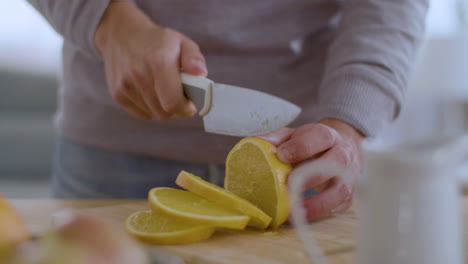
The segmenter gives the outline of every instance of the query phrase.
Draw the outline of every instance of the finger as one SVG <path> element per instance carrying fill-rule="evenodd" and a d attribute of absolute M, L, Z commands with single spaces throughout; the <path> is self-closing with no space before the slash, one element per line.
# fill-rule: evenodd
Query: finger
<path fill-rule="evenodd" d="M 182 67 L 184 72 L 195 75 L 208 76 L 208 71 L 206 66 L 206 62 L 204 57 L 200 50 L 199 46 L 196 43 L 189 39 L 184 39 L 181 43 L 180 63 Z"/>
<path fill-rule="evenodd" d="M 166 120 L 171 118 L 174 116 L 164 111 L 160 104 L 155 90 L 153 87 L 153 81 L 152 76 L 151 78 L 152 73 L 149 67 L 147 67 L 142 71 L 131 69 L 131 75 L 132 79 L 138 88 L 141 89 L 141 97 L 145 104 L 150 110 L 153 116 L 154 116 L 160 120 Z"/>
<path fill-rule="evenodd" d="M 258 137 L 265 140 L 278 147 L 280 145 L 286 141 L 289 140 L 294 130 L 294 129 L 283 127 L 273 132 L 259 136 Z"/>
<path fill-rule="evenodd" d="M 277 155 L 280 160 L 286 163 L 297 163 L 311 158 L 315 155 L 330 149 L 335 143 L 338 137 L 339 137 L 336 131 L 329 127 L 322 124 L 312 124 L 310 125 L 306 125 L 299 128 L 291 135 L 291 138 L 279 146 Z"/>
<path fill-rule="evenodd" d="M 166 112 L 170 114 L 175 114 L 188 117 L 192 116 L 196 113 L 196 109 L 193 104 L 189 104 L 188 100 L 184 95 L 180 78 L 179 65 L 179 50 L 175 50 L 167 51 L 170 49 L 165 49 L 166 51 L 155 54 L 153 61 L 151 65 L 154 89 L 158 98 L 160 107 Z M 152 106 L 157 107 L 157 105 L 154 101 Z M 172 46 L 171 49 L 175 49 Z"/>
<path fill-rule="evenodd" d="M 335 178 L 330 180 L 330 184 L 323 190 L 319 193 L 313 196 L 311 196 L 303 200 L 303 205 L 306 210 L 307 214 L 307 219 L 310 220 L 318 219 L 347 209 L 351 206 L 352 202 L 352 191 L 351 186 Z"/>
<path fill-rule="evenodd" d="M 114 100 L 128 112 L 135 116 L 136 117 L 145 120 L 147 120 L 152 117 L 143 111 L 132 102 L 125 94 L 121 93 L 120 93 L 114 96 Z"/>

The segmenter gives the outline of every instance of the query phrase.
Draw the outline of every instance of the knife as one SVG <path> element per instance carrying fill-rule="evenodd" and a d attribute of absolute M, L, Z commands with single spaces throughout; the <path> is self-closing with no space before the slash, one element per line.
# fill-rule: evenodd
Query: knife
<path fill-rule="evenodd" d="M 265 93 L 245 88 L 225 84 L 217 83 L 205 77 L 181 73 L 181 79 L 184 91 L 187 97 L 193 101 L 203 119 L 205 132 L 243 137 L 260 135 L 274 131 L 291 123 L 301 112 L 301 108 L 281 98 Z"/>

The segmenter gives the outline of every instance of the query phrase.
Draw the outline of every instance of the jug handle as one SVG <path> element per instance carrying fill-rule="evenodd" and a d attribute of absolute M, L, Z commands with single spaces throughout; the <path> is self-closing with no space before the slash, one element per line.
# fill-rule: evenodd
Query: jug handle
<path fill-rule="evenodd" d="M 303 164 L 296 168 L 289 176 L 289 199 L 291 211 L 291 220 L 296 232 L 302 243 L 306 252 L 311 260 L 317 264 L 327 264 L 327 261 L 325 257 L 313 235 L 308 235 L 310 231 L 307 227 L 308 225 L 306 217 L 306 213 L 301 203 L 303 186 L 314 176 L 320 174 L 327 174 L 342 178 L 344 180 L 350 178 L 346 176 L 347 170 L 332 162 L 324 161 L 311 161 Z"/>

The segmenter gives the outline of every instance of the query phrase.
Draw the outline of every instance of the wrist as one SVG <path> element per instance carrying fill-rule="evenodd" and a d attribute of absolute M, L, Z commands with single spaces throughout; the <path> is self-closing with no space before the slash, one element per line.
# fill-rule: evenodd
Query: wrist
<path fill-rule="evenodd" d="M 121 39 L 127 39 L 129 34 L 137 28 L 141 29 L 147 26 L 155 26 L 151 19 L 144 14 L 139 8 L 130 1 L 111 1 L 104 13 L 94 35 L 94 42 L 96 47 L 99 51 L 102 54 L 108 43 L 115 42 L 115 38 L 119 39 L 118 35 L 126 36 Z"/>

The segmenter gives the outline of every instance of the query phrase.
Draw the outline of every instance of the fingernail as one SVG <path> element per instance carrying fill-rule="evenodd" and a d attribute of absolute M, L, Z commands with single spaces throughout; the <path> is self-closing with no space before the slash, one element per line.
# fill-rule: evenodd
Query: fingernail
<path fill-rule="evenodd" d="M 206 65 L 205 62 L 202 61 L 198 59 L 192 59 L 191 62 L 191 64 L 197 67 L 197 68 L 205 73 L 207 73 Z"/>

